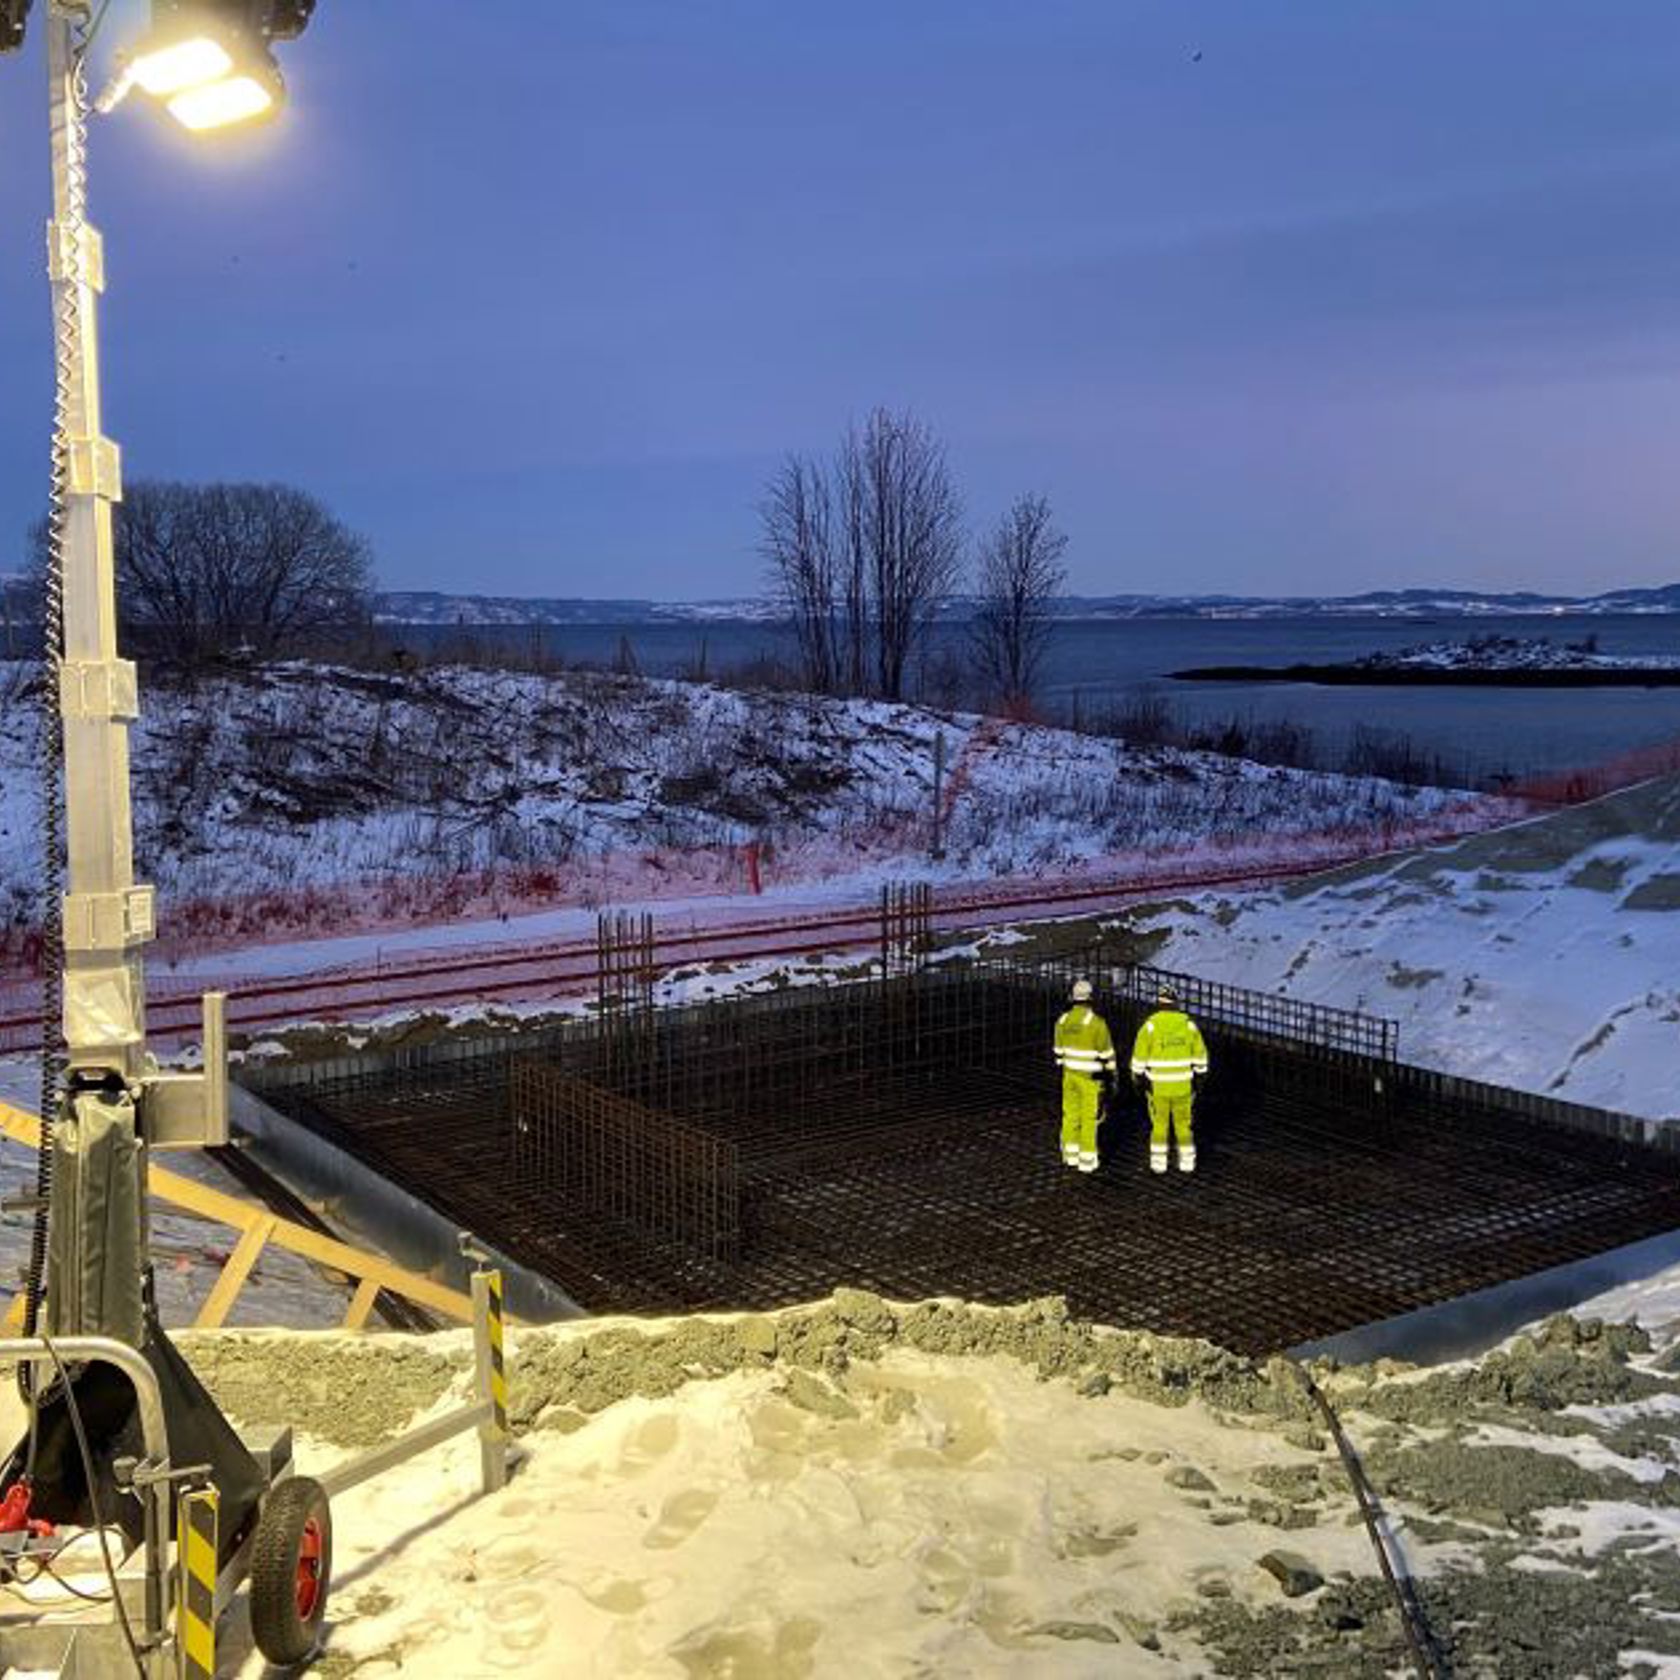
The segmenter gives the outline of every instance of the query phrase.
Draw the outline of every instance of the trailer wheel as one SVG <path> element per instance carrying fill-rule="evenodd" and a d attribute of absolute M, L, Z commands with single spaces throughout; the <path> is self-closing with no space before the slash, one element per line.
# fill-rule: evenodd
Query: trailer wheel
<path fill-rule="evenodd" d="M 330 1585 L 332 1541 L 328 1496 L 318 1482 L 306 1477 L 289 1477 L 274 1485 L 263 1501 L 254 1538 L 250 1569 L 250 1617 L 254 1641 L 263 1657 L 280 1668 L 303 1663 L 317 1648 Z"/>

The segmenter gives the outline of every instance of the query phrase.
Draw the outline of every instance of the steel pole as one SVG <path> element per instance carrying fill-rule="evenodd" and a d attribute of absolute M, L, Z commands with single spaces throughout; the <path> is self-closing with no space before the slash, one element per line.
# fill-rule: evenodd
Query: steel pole
<path fill-rule="evenodd" d="M 48 227 L 48 265 L 54 316 L 56 390 L 50 523 L 63 600 L 63 640 L 55 654 L 62 725 L 67 886 L 62 905 L 64 942 L 63 1028 L 70 1083 L 42 1147 L 54 1152 L 48 1220 L 48 1322 L 55 1334 L 100 1333 L 139 1346 L 144 1336 L 144 1278 L 149 1240 L 145 1143 L 137 1108 L 145 1071 L 144 983 L 140 948 L 153 936 L 153 891 L 134 882 L 129 767 L 129 724 L 138 716 L 136 668 L 118 655 L 112 508 L 121 496 L 120 455 L 102 429 L 96 305 L 104 280 L 103 244 L 87 217 L 87 94 L 84 59 L 91 16 L 76 0 L 50 0 L 46 18 L 53 215 Z"/>
<path fill-rule="evenodd" d="M 48 245 L 62 409 L 53 511 L 62 528 L 64 638 L 59 667 L 59 704 L 64 727 L 65 810 L 69 872 L 64 908 L 65 954 L 64 1032 L 71 1073 L 116 1073 L 132 1086 L 142 1072 L 145 1034 L 142 948 L 154 933 L 153 889 L 134 882 L 129 770 L 129 724 L 138 717 L 136 667 L 118 656 L 112 509 L 121 496 L 120 456 L 102 429 L 96 314 L 104 267 L 101 239 L 87 220 L 86 87 L 81 59 L 86 10 L 53 0 L 47 16 L 53 199 Z"/>

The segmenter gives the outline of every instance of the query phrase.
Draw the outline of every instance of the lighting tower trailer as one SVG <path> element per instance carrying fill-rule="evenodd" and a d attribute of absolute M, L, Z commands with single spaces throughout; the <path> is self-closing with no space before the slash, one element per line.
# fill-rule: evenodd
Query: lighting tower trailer
<path fill-rule="evenodd" d="M 0 1342 L 0 1363 L 15 1364 L 28 1415 L 28 1433 L 0 1470 L 0 1586 L 26 1599 L 23 1613 L 0 1612 L 0 1670 L 55 1670 L 76 1680 L 211 1680 L 218 1613 L 248 1579 L 253 1637 L 264 1657 L 285 1668 L 306 1661 L 318 1645 L 331 1580 L 330 1496 L 468 1427 L 481 1433 L 485 1488 L 500 1487 L 506 1471 L 505 1377 L 500 1364 L 500 1278 L 483 1263 L 473 1280 L 481 1391 L 477 1402 L 314 1480 L 292 1472 L 290 1430 L 241 1437 L 164 1334 L 153 1291 L 146 1184 L 150 1151 L 218 1146 L 229 1139 L 223 999 L 205 997 L 202 1072 L 163 1073 L 146 1048 L 142 947 L 154 936 L 154 890 L 133 880 L 128 732 L 138 713 L 136 667 L 118 655 L 112 512 L 121 495 L 120 453 L 102 429 L 95 307 L 105 279 L 101 241 L 86 215 L 87 53 L 107 9 L 84 0 L 45 0 L 54 201 L 47 246 L 55 322 L 56 403 L 44 616 L 48 679 L 42 705 L 45 834 L 42 1133 L 23 1338 Z M 272 45 L 303 32 L 315 0 L 153 0 L 151 25 L 97 105 L 104 111 L 137 87 L 194 131 L 246 121 L 277 108 L 284 90 Z M 64 1525 L 98 1538 L 81 1567 L 104 1571 L 102 1595 L 65 1585 Z M 0 53 L 22 46 L 31 0 L 0 0 Z M 112 1560 L 111 1528 L 128 1541 L 123 1559 Z"/>

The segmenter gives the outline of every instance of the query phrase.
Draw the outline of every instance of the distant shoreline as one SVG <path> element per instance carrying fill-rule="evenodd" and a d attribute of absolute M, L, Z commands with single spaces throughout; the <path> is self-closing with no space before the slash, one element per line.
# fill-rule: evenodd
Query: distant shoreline
<path fill-rule="evenodd" d="M 1541 688 L 1680 687 L 1680 666 L 1569 668 L 1456 669 L 1297 664 L 1285 667 L 1246 665 L 1194 667 L 1166 673 L 1175 681 L 1304 683 L 1328 686 Z"/>

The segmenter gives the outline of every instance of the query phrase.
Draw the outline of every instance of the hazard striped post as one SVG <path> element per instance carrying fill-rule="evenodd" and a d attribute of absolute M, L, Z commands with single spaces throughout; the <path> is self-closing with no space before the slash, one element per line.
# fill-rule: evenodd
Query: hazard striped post
<path fill-rule="evenodd" d="M 177 1505 L 177 1566 L 180 1585 L 180 1600 L 177 1624 L 178 1672 L 181 1680 L 214 1680 L 216 1665 L 216 1601 L 219 1513 L 219 1495 L 213 1485 L 180 1495 Z"/>
<path fill-rule="evenodd" d="M 483 1487 L 486 1494 L 505 1487 L 507 1476 L 507 1382 L 504 1346 L 503 1280 L 500 1269 L 481 1267 L 471 1274 L 471 1295 L 473 1303 L 477 1375 L 480 1400 L 489 1403 L 490 1417 L 479 1426 Z"/>

